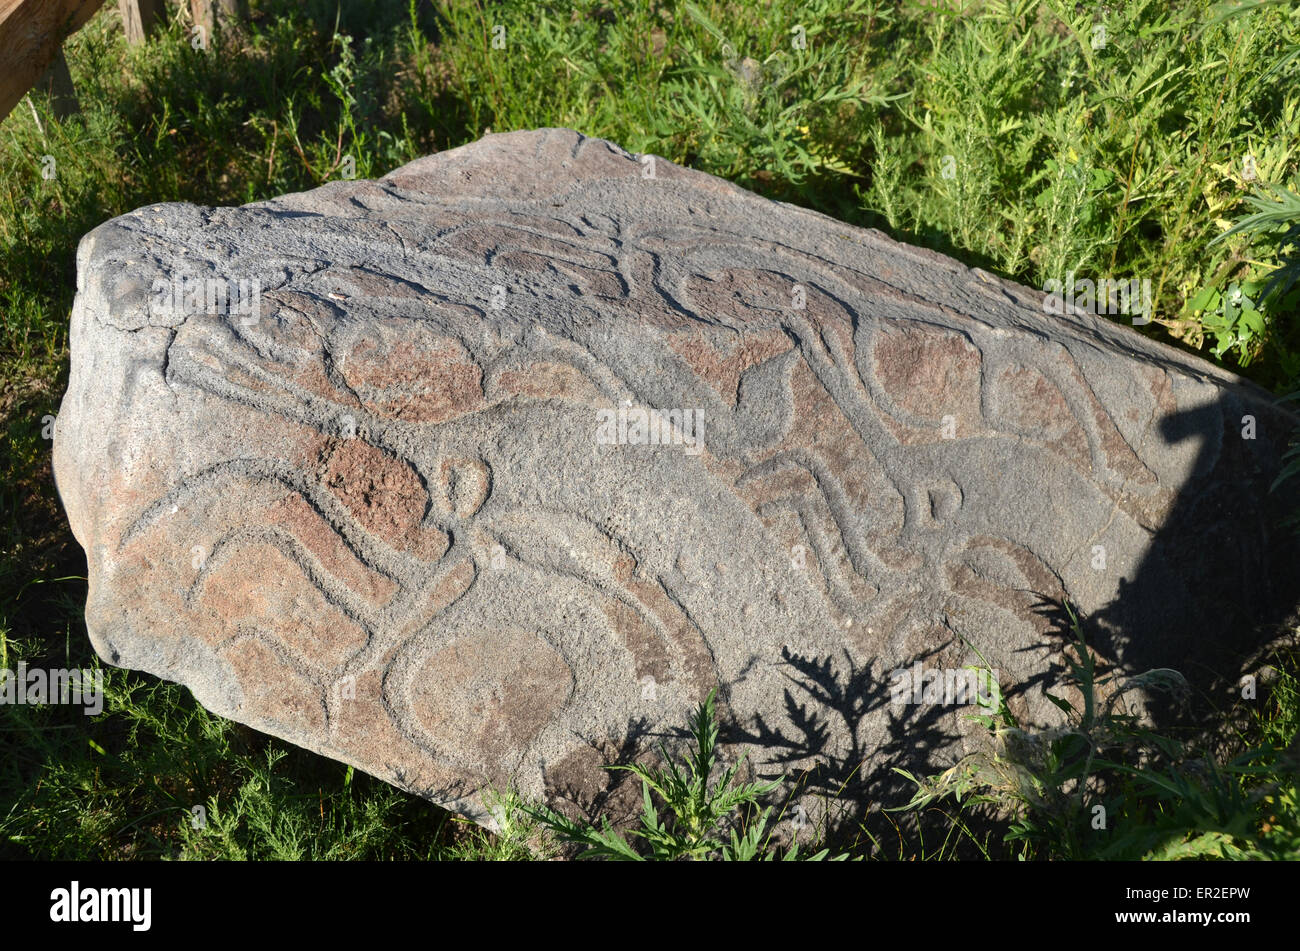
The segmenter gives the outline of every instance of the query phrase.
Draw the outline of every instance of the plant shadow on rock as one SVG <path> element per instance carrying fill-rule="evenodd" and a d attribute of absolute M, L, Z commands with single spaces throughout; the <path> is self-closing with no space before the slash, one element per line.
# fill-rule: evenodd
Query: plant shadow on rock
<path fill-rule="evenodd" d="M 1257 670 L 1260 657 L 1295 618 L 1300 582 L 1297 536 L 1280 527 L 1284 513 L 1295 506 L 1294 496 L 1267 491 L 1295 418 L 1284 411 L 1249 407 L 1236 392 L 1227 389 L 1215 403 L 1166 416 L 1153 428 L 1165 442 L 1201 441 L 1189 478 L 1131 574 L 1119 582 L 1119 597 L 1083 620 L 1087 642 L 1096 658 L 1099 675 L 1133 676 L 1162 667 L 1183 674 L 1197 699 L 1189 705 L 1170 693 L 1146 691 L 1142 708 L 1154 731 L 1220 747 L 1226 743 L 1222 709 L 1239 698 L 1240 678 Z M 833 852 L 860 844 L 863 831 L 879 843 L 905 835 L 925 844 L 943 838 L 952 821 L 944 814 L 881 814 L 908 802 L 916 787 L 895 769 L 926 777 L 951 767 L 961 754 L 951 705 L 901 704 L 878 716 L 891 703 L 889 673 L 875 657 L 861 664 L 849 656 L 802 657 L 785 650 L 782 659 L 790 685 L 783 693 L 786 726 L 773 726 L 774 717 L 757 716 L 751 723 L 724 722 L 721 741 L 754 746 L 756 774 L 765 779 L 781 776 L 799 764 L 816 763 L 787 776 L 797 795 L 812 795 L 829 803 L 822 834 Z M 1038 592 L 1035 613 L 1046 619 L 1046 640 L 1027 649 L 1050 648 L 1047 668 L 1018 683 L 1000 685 L 1007 700 L 1040 688 L 1055 691 L 1069 679 L 1065 650 L 1074 640 L 1065 603 Z M 959 838 L 952 857 L 979 857 L 977 841 L 1006 826 L 992 810 L 979 807 L 961 814 L 970 834 Z M 1242 416 L 1257 415 L 1254 440 L 1241 438 Z M 949 642 L 897 666 L 906 667 L 944 651 Z M 868 720 L 886 723 L 883 743 L 870 735 L 880 730 Z M 837 728 L 848 741 L 837 746 L 831 739 Z M 957 714 L 982 712 L 971 706 Z"/>
<path fill-rule="evenodd" d="M 575 770 L 562 767 L 548 771 L 545 779 L 551 801 L 560 811 L 594 824 L 604 815 L 616 826 L 622 828 L 633 824 L 642 807 L 640 784 L 626 768 L 634 763 L 643 762 L 650 751 L 648 741 L 651 735 L 647 717 L 629 718 L 621 738 L 600 740 L 583 738 L 584 746 L 572 757 Z M 600 776 L 598 781 L 591 781 L 594 776 Z"/>
<path fill-rule="evenodd" d="M 943 838 L 947 820 L 929 814 L 889 818 L 877 808 L 901 805 L 909 801 L 914 786 L 894 769 L 925 776 L 949 767 L 956 758 L 952 751 L 962 738 L 954 728 L 953 713 L 964 711 L 947 704 L 892 704 L 890 678 L 874 658 L 859 666 L 851 656 L 811 658 L 784 651 L 781 659 L 792 686 L 785 689 L 782 702 L 790 727 L 775 727 L 760 714 L 749 728 L 734 721 L 724 724 L 720 734 L 723 742 L 748 744 L 760 751 L 755 771 L 761 780 L 787 776 L 798 797 L 810 796 L 828 803 L 822 833 L 831 851 L 860 850 L 863 831 L 878 841 L 894 838 L 901 831 L 916 842 Z M 966 817 L 977 837 L 995 828 L 993 815 Z M 887 707 L 884 742 L 873 742 L 871 720 Z M 949 641 L 898 666 L 905 668 L 943 653 L 951 645 Z M 848 746 L 833 744 L 832 728 L 839 726 Z M 1025 682 L 1006 690 L 1007 697 L 1026 691 L 1033 685 Z M 979 857 L 975 851 L 957 857 Z M 982 818 L 988 829 L 978 827 Z"/>

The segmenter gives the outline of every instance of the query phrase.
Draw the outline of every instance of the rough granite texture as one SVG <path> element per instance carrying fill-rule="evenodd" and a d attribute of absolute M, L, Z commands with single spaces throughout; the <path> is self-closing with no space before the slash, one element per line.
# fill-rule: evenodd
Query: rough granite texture
<path fill-rule="evenodd" d="M 1099 650 L 1132 672 L 1163 665 L 1228 683 L 1259 630 L 1296 606 L 1297 562 L 1276 522 L 1286 500 L 1266 492 L 1294 421 L 1249 383 L 1101 317 L 1045 314 L 1042 293 L 702 174 L 562 129 L 502 134 L 409 164 L 376 181 L 348 181 L 235 209 L 171 204 L 143 208 L 97 227 L 79 245 L 70 384 L 55 426 L 56 483 L 89 566 L 88 633 L 104 660 L 188 685 L 206 708 L 363 770 L 492 825 L 485 788 L 508 786 L 595 814 L 628 802 L 602 765 L 629 761 L 685 721 L 690 707 L 719 686 L 729 758 L 747 748 L 762 777 L 817 764 L 802 791 L 835 790 L 851 771 L 859 803 L 903 802 L 894 764 L 922 771 L 948 765 L 976 740 L 968 705 L 891 703 L 892 670 L 960 668 L 984 654 L 1021 717 L 1051 721 L 1041 687 L 1060 689 L 1060 599 L 1067 596 L 1093 623 Z M 239 282 L 258 281 L 257 313 L 233 307 Z M 621 412 L 627 439 L 609 445 L 601 423 Z M 226 310 L 190 289 L 230 287 Z M 662 442 L 641 439 L 649 407 Z"/>

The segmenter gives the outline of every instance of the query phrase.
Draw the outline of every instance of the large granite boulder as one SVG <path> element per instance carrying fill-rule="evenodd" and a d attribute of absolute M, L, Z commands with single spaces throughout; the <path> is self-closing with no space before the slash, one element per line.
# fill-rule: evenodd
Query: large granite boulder
<path fill-rule="evenodd" d="M 614 809 L 605 764 L 636 758 L 718 686 L 731 756 L 747 748 L 760 776 L 808 767 L 800 793 L 833 792 L 852 774 L 845 801 L 891 804 L 898 765 L 921 771 L 947 765 L 975 739 L 957 673 L 984 655 L 1022 718 L 1047 721 L 1061 665 L 1060 603 L 1067 598 L 1088 617 L 1099 651 L 1129 670 L 1173 666 L 1206 683 L 1232 680 L 1241 657 L 1296 603 L 1297 566 L 1276 523 L 1286 501 L 1266 491 L 1295 420 L 1242 380 L 1100 317 L 1044 306 L 1044 295 L 945 258 L 568 130 L 506 133 L 414 162 L 376 181 L 348 181 L 239 208 L 150 206 L 100 225 L 80 243 L 69 388 L 56 423 L 55 474 L 74 533 L 89 557 L 88 634 L 104 660 L 186 684 L 208 709 L 357 767 L 491 824 L 483 792 L 508 787 L 594 812 Z"/>

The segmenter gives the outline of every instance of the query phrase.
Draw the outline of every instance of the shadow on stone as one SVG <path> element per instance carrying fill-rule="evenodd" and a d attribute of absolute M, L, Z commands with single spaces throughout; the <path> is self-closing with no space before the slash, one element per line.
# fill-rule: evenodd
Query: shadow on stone
<path fill-rule="evenodd" d="M 650 735 L 647 718 L 629 718 L 625 734 L 619 739 L 585 740 L 585 745 L 560 764 L 546 772 L 545 781 L 553 806 L 573 818 L 597 825 L 604 815 L 617 827 L 624 828 L 632 825 L 641 810 L 641 784 L 631 772 L 623 768 L 635 763 L 646 764 L 647 756 L 655 753 L 647 741 Z"/>
<path fill-rule="evenodd" d="M 1240 678 L 1256 672 L 1260 657 L 1294 621 L 1300 578 L 1297 538 L 1280 524 L 1297 503 L 1294 488 L 1264 493 L 1274 476 L 1267 461 L 1279 458 L 1296 420 L 1281 410 L 1250 422 L 1251 409 L 1228 390 L 1218 403 L 1171 415 L 1157 424 L 1161 437 L 1171 443 L 1198 439 L 1201 445 L 1191 475 L 1136 568 L 1119 585 L 1120 597 L 1079 622 L 1097 663 L 1096 677 L 1122 679 L 1161 667 L 1176 670 L 1188 680 L 1194 698 L 1190 706 L 1154 690 L 1144 695 L 1146 715 L 1158 733 L 1211 743 L 1223 729 L 1223 709 L 1239 699 Z M 790 726 L 776 727 L 760 714 L 749 727 L 731 721 L 722 731 L 724 742 L 752 745 L 758 750 L 756 776 L 766 779 L 788 774 L 793 804 L 808 796 L 826 801 L 826 841 L 833 849 L 861 842 L 864 832 L 884 843 L 900 834 L 916 836 L 915 842 L 932 842 L 951 830 L 947 817 L 908 813 L 887 818 L 880 810 L 905 804 L 916 789 L 897 769 L 925 778 L 945 770 L 961 758 L 947 705 L 891 705 L 888 675 L 876 657 L 861 665 L 845 650 L 843 658 L 798 656 L 786 650 L 782 658 L 789 686 L 782 700 Z M 1045 639 L 1024 650 L 1050 649 L 1048 665 L 1039 674 L 1000 686 L 1008 700 L 1044 689 L 1059 692 L 1071 679 L 1066 653 L 1076 641 L 1069 610 L 1063 602 L 1038 592 L 1035 613 L 1046 620 Z M 960 818 L 975 838 L 1006 829 L 988 809 L 963 810 Z M 889 706 L 884 742 L 873 742 L 867 720 Z M 956 843 L 956 856 L 979 855 L 970 836 Z M 838 749 L 831 744 L 837 722 L 850 742 Z M 901 665 L 925 661 L 951 645 L 945 643 Z M 1047 724 L 1021 723 L 1038 730 Z"/>
<path fill-rule="evenodd" d="M 1278 408 L 1265 416 L 1243 402 L 1233 390 L 1225 390 L 1216 403 L 1169 415 L 1158 424 L 1161 437 L 1168 443 L 1200 441 L 1196 462 L 1173 507 L 1139 564 L 1120 584 L 1120 596 L 1091 618 L 1095 648 L 1133 674 L 1164 666 L 1184 674 L 1196 695 L 1197 727 L 1208 728 L 1215 710 L 1238 699 L 1240 678 L 1252 672 L 1259 656 L 1294 618 L 1300 591 L 1300 543 L 1281 522 L 1299 503 L 1294 483 L 1267 491 L 1296 419 Z M 1159 728 L 1174 727 L 1175 712 L 1157 699 L 1149 710 Z"/>

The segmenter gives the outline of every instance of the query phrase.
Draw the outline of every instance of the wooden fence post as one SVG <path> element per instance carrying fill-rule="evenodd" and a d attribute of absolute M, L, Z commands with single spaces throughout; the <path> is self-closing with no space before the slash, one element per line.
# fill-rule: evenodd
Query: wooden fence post
<path fill-rule="evenodd" d="M 163 20 L 165 15 L 164 0 L 118 0 L 127 40 L 130 45 L 138 45 L 145 42 Z"/>
<path fill-rule="evenodd" d="M 203 27 L 209 36 L 218 28 L 226 30 L 236 27 L 247 18 L 246 0 L 190 0 L 190 10 L 194 24 Z"/>

